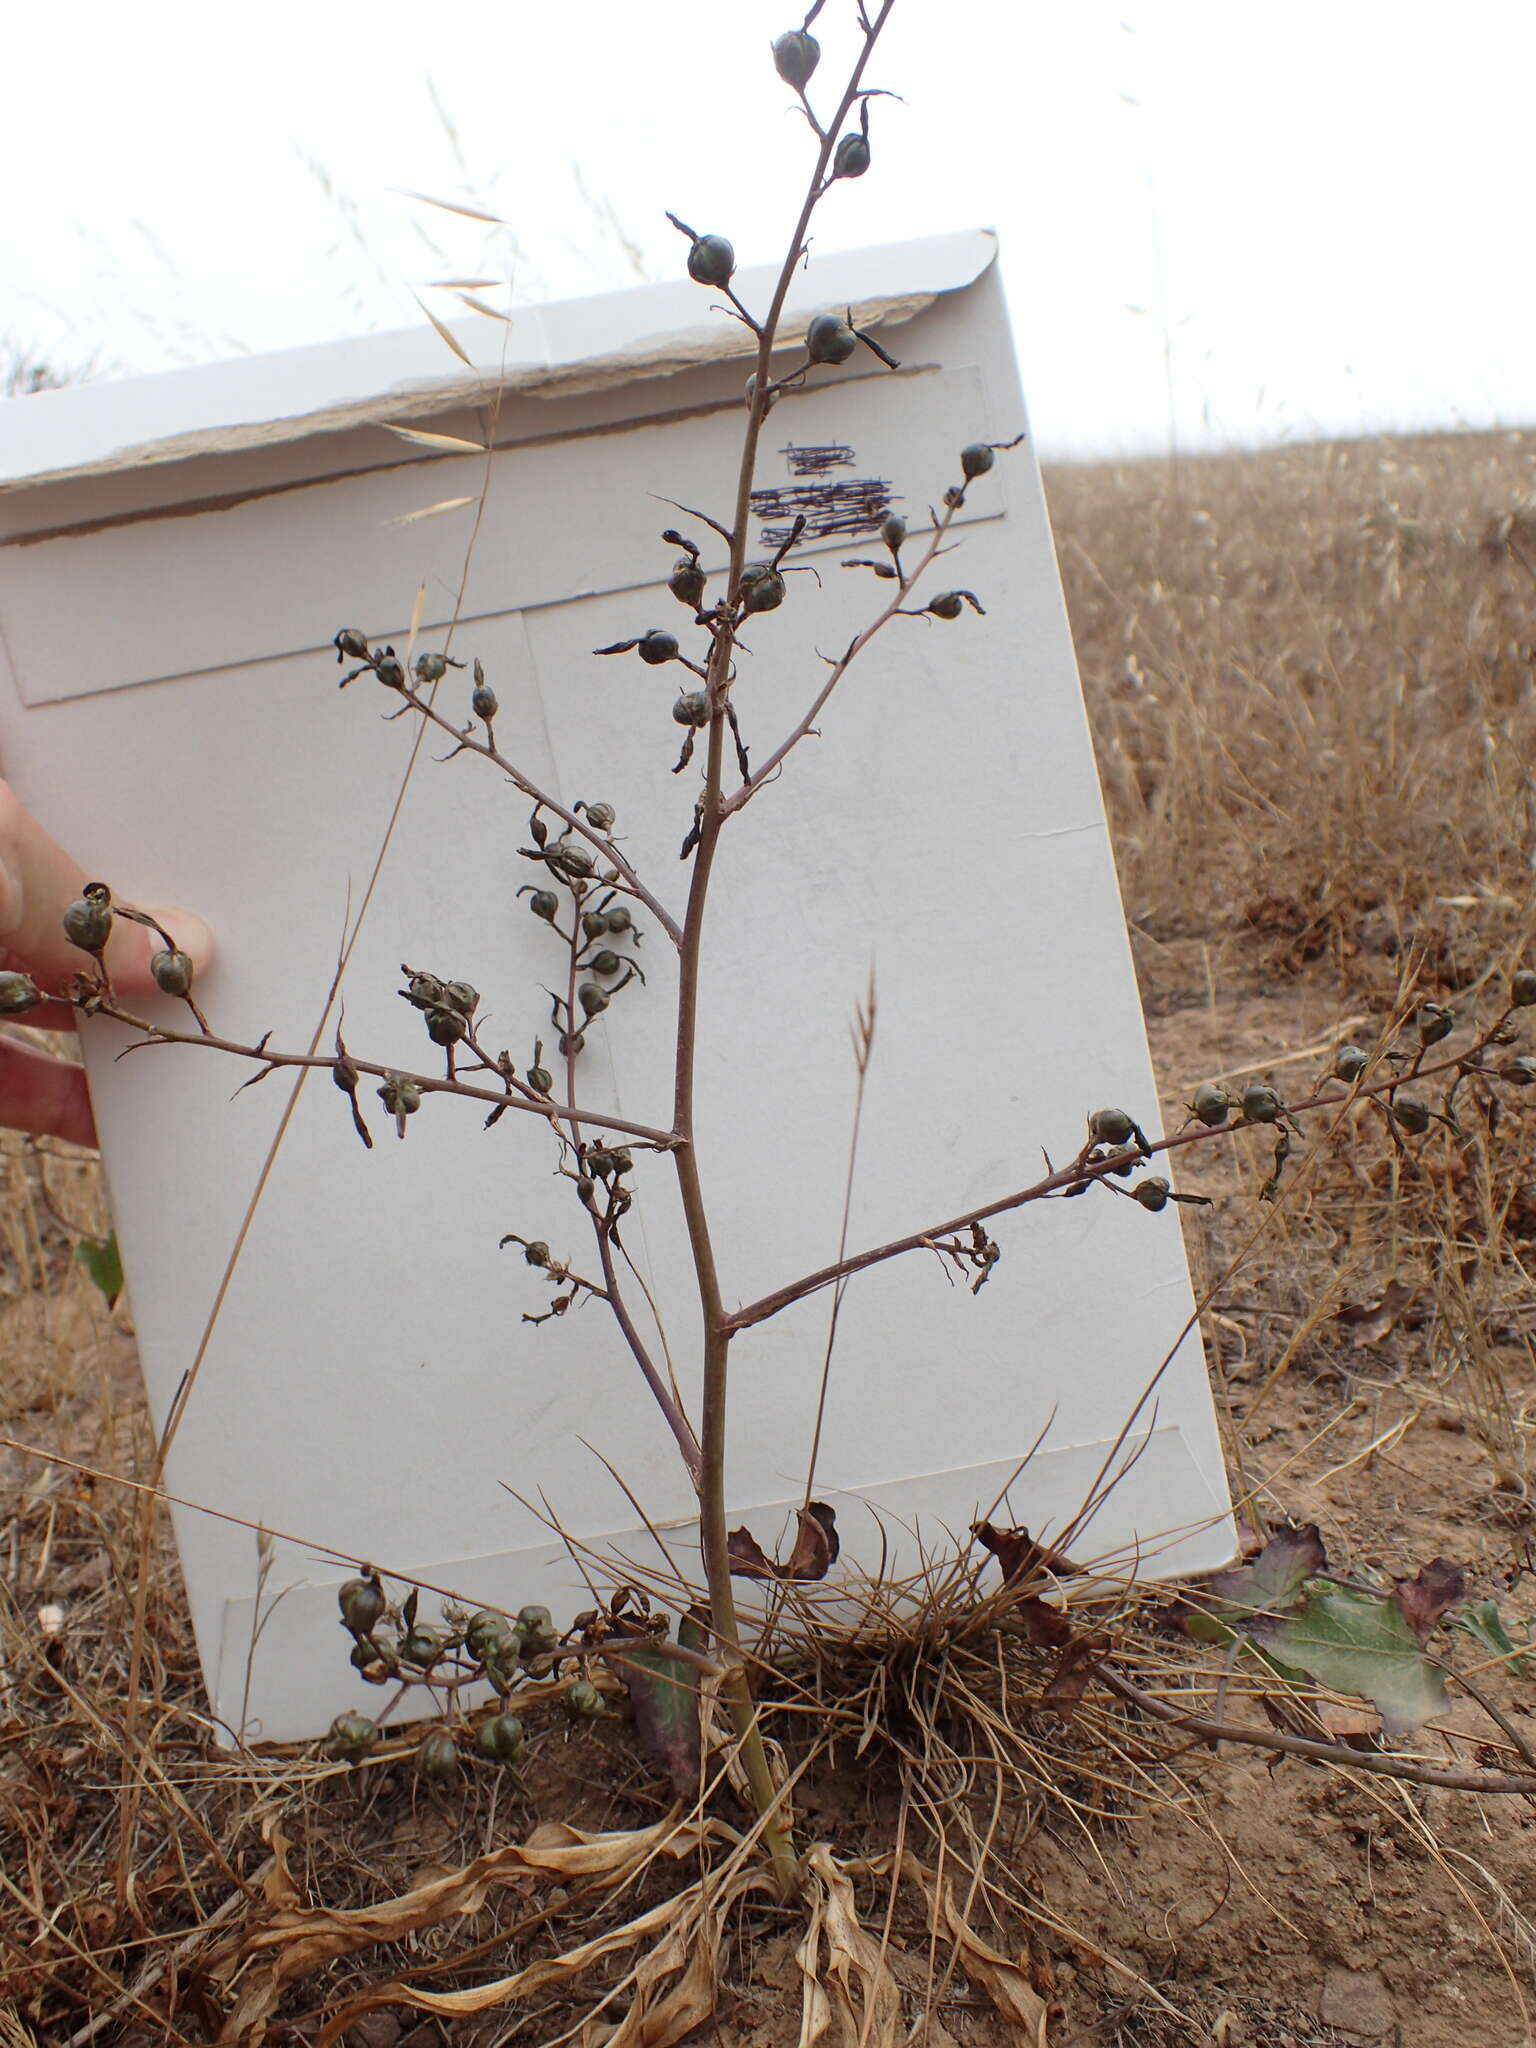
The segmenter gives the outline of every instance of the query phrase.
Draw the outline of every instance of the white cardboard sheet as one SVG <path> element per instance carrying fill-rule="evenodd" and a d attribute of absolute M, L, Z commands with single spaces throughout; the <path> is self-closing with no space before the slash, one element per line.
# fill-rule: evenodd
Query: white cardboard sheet
<path fill-rule="evenodd" d="M 218 1030 L 306 1046 L 417 736 L 366 678 L 340 694 L 329 639 L 344 624 L 402 643 L 418 586 L 427 589 L 421 644 L 481 658 L 502 700 L 497 742 L 558 798 L 612 801 L 630 857 L 679 910 L 695 776 L 671 777 L 680 672 L 590 650 L 687 616 L 666 592 L 668 498 L 727 514 L 740 433 L 742 369 L 700 314 L 708 295 L 672 285 L 543 311 L 494 342 L 473 322 L 474 372 L 402 336 L 0 408 L 0 764 L 53 831 L 123 895 L 195 905 L 219 932 L 220 960 L 201 993 Z M 1151 1115 L 1155 1094 L 1038 474 L 1027 442 L 970 492 L 956 553 L 930 584 L 973 587 L 987 615 L 894 622 L 847 677 L 812 738 L 728 831 L 716 871 L 700 1038 L 700 1153 L 727 1297 L 744 1303 L 835 1256 L 854 1089 L 847 1027 L 873 967 L 880 1003 L 849 1238 L 858 1249 L 1004 1194 L 1077 1150 L 1087 1109 L 1111 1101 Z M 325 1078 L 304 1090 L 240 1261 L 169 1465 L 172 1491 L 301 1539 L 278 1541 L 259 1590 L 254 1535 L 186 1508 L 175 1521 L 215 1715 L 253 1740 L 313 1735 L 364 1692 L 348 1669 L 324 1546 L 501 1606 L 591 1604 L 584 1572 L 541 1517 L 645 1572 L 690 1557 L 690 1491 L 670 1438 L 599 1304 L 534 1328 L 549 1291 L 501 1235 L 543 1236 L 582 1271 L 592 1239 L 536 1121 L 431 1099 L 400 1144 L 381 1111 L 365 1153 Z M 1060 1532 L 1111 1466 L 1127 1469 L 1073 1545 L 1128 1575 L 1163 1576 L 1219 1564 L 1233 1548 L 1224 1477 L 1176 1217 L 1096 1194 L 1001 1220 L 1002 1264 L 974 1300 L 924 1253 L 856 1278 L 844 1297 L 815 1491 L 839 1511 L 844 1575 L 917 1572 L 983 1514 Z M 797 285 L 794 318 L 828 304 L 866 309 L 903 368 L 893 375 L 863 352 L 771 415 L 759 484 L 794 483 L 790 448 L 845 446 L 853 459 L 827 479 L 880 479 L 917 529 L 971 440 L 1010 438 L 1026 421 L 990 237 L 965 235 L 814 263 Z M 344 989 L 353 1052 L 426 1070 L 439 1058 L 396 990 L 401 960 L 477 984 L 493 1041 L 527 1064 L 561 956 L 522 902 L 527 806 L 482 763 L 418 763 Z M 152 1407 L 163 1418 L 188 1367 L 289 1088 L 282 1076 L 230 1099 L 244 1071 L 217 1055 L 161 1047 L 115 1063 L 122 1033 L 86 1030 L 92 1083 Z M 731 1358 L 732 1513 L 773 1546 L 802 1496 L 832 1297 L 826 1292 L 738 1338 Z M 843 646 L 889 587 L 838 565 L 868 542 L 821 542 L 782 611 L 751 623 L 736 696 L 746 738 L 760 757 L 795 723 L 823 674 L 818 651 Z M 675 971 L 664 933 L 650 930 L 639 953 L 648 975 L 590 1029 L 583 1100 L 657 1126 L 669 1122 Z M 698 1319 L 671 1166 L 642 1154 L 625 1241 L 655 1294 L 685 1396 L 696 1407 Z M 479 438 L 496 394 L 485 511 L 393 526 L 402 513 L 480 491 L 485 463 L 413 449 L 369 422 L 393 417 Z"/>

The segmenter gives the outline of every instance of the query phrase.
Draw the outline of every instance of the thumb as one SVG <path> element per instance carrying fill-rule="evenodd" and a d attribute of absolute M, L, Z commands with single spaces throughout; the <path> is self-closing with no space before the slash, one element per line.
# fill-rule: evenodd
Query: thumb
<path fill-rule="evenodd" d="M 54 993 L 85 968 L 87 957 L 65 938 L 62 923 L 64 909 L 79 895 L 88 878 L 83 869 L 37 823 L 6 782 L 0 781 L 0 951 Z M 116 919 L 104 960 L 112 980 L 126 993 L 144 993 L 153 986 L 148 962 L 163 943 L 154 932 L 125 919 Z M 153 913 L 199 970 L 212 958 L 212 936 L 206 924 L 193 914 L 172 909 Z M 36 1011 L 28 1022 L 52 1022 Z"/>

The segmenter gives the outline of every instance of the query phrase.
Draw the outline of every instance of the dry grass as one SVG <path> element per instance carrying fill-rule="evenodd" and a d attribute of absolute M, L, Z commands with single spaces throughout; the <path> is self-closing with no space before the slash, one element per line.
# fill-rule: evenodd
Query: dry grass
<path fill-rule="evenodd" d="M 1410 977 L 1467 1005 L 1529 938 L 1536 817 L 1536 435 L 1419 440 L 1053 474 L 1048 488 L 1166 1090 L 1253 1067 L 1310 1080 L 1341 1019 L 1367 1040 Z M 775 1722 L 810 1838 L 835 1845 L 816 1908 L 829 1943 L 850 1899 L 878 1944 L 844 1958 L 884 2028 L 920 2023 L 932 2048 L 1009 2039 L 984 1955 L 958 1947 L 944 1896 L 1000 1951 L 1027 1959 L 1007 1995 L 1050 2005 L 1049 2040 L 1157 2045 L 1210 2039 L 1257 2048 L 1345 2039 L 1314 2017 L 1323 1965 L 1377 1970 L 1395 1992 L 1403 2042 L 1524 2038 L 1533 1894 L 1517 1802 L 1475 1802 L 1174 1743 L 1096 1692 L 1069 1721 L 1041 1709 L 1054 1659 L 1004 1632 L 967 1640 L 937 1626 L 913 1639 L 784 1665 Z M 356 1769 L 295 1752 L 229 1756 L 210 1744 L 172 1556 L 154 1550 L 142 1738 L 123 1741 L 135 1550 L 132 1495 L 0 1449 L 0 1990 L 0 2042 L 137 2044 L 212 2040 L 247 1980 L 228 1968 L 274 1907 L 378 1908 L 552 1822 L 643 1831 L 666 1810 L 667 1792 L 616 1719 L 578 1732 L 544 1715 L 522 1779 L 468 1765 L 450 1793 L 423 1788 L 401 1736 Z M 1529 1544 L 1536 1212 L 1531 1112 L 1466 1119 L 1467 1145 L 1438 1133 L 1410 1158 L 1337 1130 L 1209 1320 L 1235 1466 L 1260 1508 L 1321 1519 L 1336 1558 L 1407 1569 L 1444 1550 L 1521 1614 L 1530 1580 L 1504 1585 Z M 95 1298 L 68 1247 L 103 1218 L 94 1167 L 13 1142 L 0 1151 L 0 1334 L 7 1365 L 3 1432 L 110 1473 L 145 1471 L 149 1448 L 128 1333 Z M 678 1880 L 650 1857 L 622 1881 L 508 1879 L 465 1909 L 320 1961 L 282 1994 L 268 2039 L 316 2042 L 324 2013 L 395 1975 L 426 1991 L 504 1977 L 665 1906 Z M 798 2038 L 800 1920 L 743 1890 L 712 1996 L 730 2048 Z M 557 1985 L 471 2018 L 372 2012 L 345 2035 L 369 2046 L 557 2041 L 585 2007 Z M 1268 1148 L 1250 1141 L 1196 1179 L 1231 1200 L 1185 1216 L 1197 1267 L 1216 1273 L 1251 1227 Z M 1148 1604 L 1124 1616 L 1149 1682 L 1182 1669 Z M 1407 1298 L 1369 1342 L 1336 1310 L 1375 1305 L 1395 1279 Z M 644 1964 L 616 1952 L 590 1979 L 586 2003 Z M 1485 1675 L 1518 1729 L 1531 1687 Z M 1479 1964 L 1448 2006 L 1447 1958 Z M 727 1887 L 740 1863 L 724 1842 L 706 1860 Z"/>

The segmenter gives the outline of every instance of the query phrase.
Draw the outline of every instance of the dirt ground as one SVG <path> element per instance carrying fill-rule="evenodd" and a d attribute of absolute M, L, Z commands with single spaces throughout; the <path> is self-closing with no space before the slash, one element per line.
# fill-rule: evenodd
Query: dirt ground
<path fill-rule="evenodd" d="M 1264 1078 L 1299 1096 L 1343 1040 L 1372 1043 L 1409 985 L 1471 1017 L 1531 948 L 1536 607 L 1534 438 L 1471 436 L 1052 477 L 1052 506 L 1113 822 L 1167 1126 L 1201 1081 Z M 883 1941 L 901 2001 L 887 2038 L 926 2043 L 1312 2048 L 1323 2043 L 1516 2044 L 1536 2039 L 1536 1803 L 1405 1783 L 1238 1746 L 1163 1741 L 1092 1688 L 1072 1720 L 1040 1712 L 1038 1652 L 996 1648 L 996 1673 L 966 1680 L 987 1711 L 946 1720 L 933 1645 L 899 1667 L 933 1716 L 882 1709 L 873 1739 L 824 1744 L 798 1793 L 802 1841 L 825 1840 L 851 1867 L 861 1921 Z M 137 1566 L 132 1493 L 34 1455 L 51 1450 L 105 1474 L 143 1473 L 151 1450 L 125 1314 L 106 1311 L 70 1251 L 106 1220 L 91 1163 L 12 1143 L 0 1211 L 0 1336 L 6 1363 L 0 1453 L 0 1967 L 2 2048 L 213 2041 L 229 2006 L 217 1946 L 288 1900 L 346 1910 L 395 1898 L 549 1822 L 641 1829 L 666 1812 L 670 1794 L 619 1714 L 587 1730 L 546 1715 L 520 1779 L 470 1771 L 451 1793 L 421 1785 L 403 1739 L 357 1770 L 296 1752 L 221 1760 L 208 1741 L 175 1570 L 162 1538 L 152 1552 L 140 1686 L 154 1713 L 124 1722 Z M 1516 1100 L 1462 1141 L 1437 1126 L 1415 1152 L 1393 1147 L 1361 1115 L 1297 1148 L 1277 1204 L 1256 1201 L 1273 1149 L 1267 1134 L 1202 1148 L 1181 1179 L 1215 1205 L 1180 1210 L 1198 1284 L 1215 1288 L 1203 1325 L 1245 1525 L 1255 1539 L 1287 1521 L 1318 1524 L 1335 1570 L 1406 1578 L 1437 1555 L 1457 1561 L 1521 1640 L 1536 1627 L 1536 1520 L 1529 1449 L 1536 1391 L 1536 1161 L 1533 1114 Z M 602 1929 L 608 1909 L 577 1886 L 492 1892 L 463 1914 L 327 1963 L 283 1995 L 266 2039 L 311 2044 L 339 1999 L 397 1973 L 420 1985 L 471 1985 Z M 755 2048 L 802 2040 L 801 1915 L 751 1899 L 729 1923 L 713 2017 L 698 2038 Z M 557 1988 L 479 2017 L 439 2019 L 390 2008 L 357 2019 L 342 2037 L 365 2048 L 606 2041 L 620 2005 L 582 2029 L 582 2005 Z M 903 1847 L 931 1865 L 952 1838 L 973 1927 L 1026 1972 L 1045 2030 L 1003 2024 L 980 1973 L 933 1936 L 914 1885 L 893 1886 L 880 1860 Z M 1502 1723 L 1460 1698 L 1445 1726 L 1532 1758 L 1536 1680 L 1456 1650 Z M 1123 1623 L 1154 1674 L 1184 1658 L 1157 1595 Z M 986 1775 L 987 1712 L 1011 1721 L 1025 1761 Z M 1368 1718 L 1341 1706 L 1329 1726 L 1365 1741 Z M 655 1871 L 636 1883 L 634 1906 L 666 1893 Z M 806 1751 L 793 1715 L 780 1717 L 791 1758 Z M 980 1879 L 960 1855 L 977 1838 L 988 1846 Z"/>

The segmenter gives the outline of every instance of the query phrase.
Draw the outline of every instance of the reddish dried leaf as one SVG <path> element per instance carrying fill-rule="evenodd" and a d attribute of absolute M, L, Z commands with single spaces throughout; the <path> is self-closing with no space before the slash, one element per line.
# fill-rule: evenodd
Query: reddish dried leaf
<path fill-rule="evenodd" d="M 1033 1594 L 1019 1601 L 1012 1611 L 1020 1623 L 1026 1641 L 1035 1647 L 1056 1648 L 1069 1644 L 1073 1638 L 1073 1629 L 1061 1610 Z"/>
<path fill-rule="evenodd" d="M 1207 1582 L 1208 1593 L 1224 1606 L 1245 1611 L 1247 1616 L 1283 1614 L 1297 1602 L 1306 1580 L 1327 1567 L 1326 1551 L 1317 1525 L 1287 1525 L 1271 1537 L 1252 1564 L 1213 1575 Z"/>
<path fill-rule="evenodd" d="M 841 1551 L 833 1509 L 825 1503 L 813 1502 L 799 1512 L 799 1528 L 789 1562 L 782 1566 L 768 1558 L 749 1529 L 742 1527 L 728 1535 L 728 1550 L 733 1575 L 749 1579 L 791 1582 L 815 1582 L 824 1579 Z"/>
<path fill-rule="evenodd" d="M 1109 1639 L 1102 1635 L 1085 1635 L 1070 1642 L 1064 1651 L 1055 1673 L 1042 1693 L 1040 1705 L 1053 1710 L 1064 1719 L 1070 1717 L 1080 1703 L 1098 1663 L 1110 1648 Z"/>
<path fill-rule="evenodd" d="M 1421 1641 L 1425 1639 L 1450 1607 L 1466 1596 L 1466 1573 L 1459 1565 L 1441 1556 L 1428 1562 L 1413 1579 L 1396 1582 L 1394 1597 L 1405 1619 Z"/>
<path fill-rule="evenodd" d="M 1372 1348 L 1380 1343 L 1393 1329 L 1414 1298 L 1416 1290 L 1394 1277 L 1388 1284 L 1378 1302 L 1374 1306 L 1352 1305 L 1337 1311 L 1333 1318 L 1335 1322 L 1354 1329 L 1353 1349 Z"/>
<path fill-rule="evenodd" d="M 1047 1571 L 1060 1576 L 1074 1576 L 1081 1570 L 1061 1552 L 1035 1541 L 1027 1528 L 1001 1529 L 986 1521 L 972 1525 L 972 1536 L 997 1559 L 1002 1567 L 1005 1584 L 1010 1584 L 1037 1571 Z"/>

